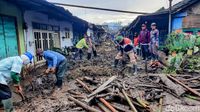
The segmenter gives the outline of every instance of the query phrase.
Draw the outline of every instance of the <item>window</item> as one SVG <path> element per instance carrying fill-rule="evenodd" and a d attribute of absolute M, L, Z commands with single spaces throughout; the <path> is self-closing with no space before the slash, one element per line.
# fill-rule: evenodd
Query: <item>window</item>
<path fill-rule="evenodd" d="M 65 28 L 65 38 L 68 38 L 66 39 L 70 38 L 70 30 L 67 28 Z"/>
<path fill-rule="evenodd" d="M 68 38 L 70 38 L 70 32 L 68 31 L 65 32 L 65 37 Z"/>

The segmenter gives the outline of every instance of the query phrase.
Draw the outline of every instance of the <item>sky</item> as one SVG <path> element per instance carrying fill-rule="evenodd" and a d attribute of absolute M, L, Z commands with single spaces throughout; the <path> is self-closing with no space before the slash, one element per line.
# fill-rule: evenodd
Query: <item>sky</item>
<path fill-rule="evenodd" d="M 134 11 L 147 12 L 149 13 L 154 12 L 161 8 L 162 7 L 168 8 L 169 7 L 168 2 L 170 0 L 46 0 L 50 2 L 63 3 L 77 5 L 89 6 L 93 7 L 97 7 L 113 9 L 121 10 Z M 86 9 L 70 7 L 63 7 L 66 9 L 70 11 L 73 15 L 83 19 L 91 23 L 98 24 L 102 24 L 106 22 L 122 22 L 123 25 L 126 25 L 133 21 L 138 15 L 134 14 L 127 14 L 115 12 L 110 12 L 95 10 Z M 182 0 L 173 0 L 173 4 L 180 2 Z"/>

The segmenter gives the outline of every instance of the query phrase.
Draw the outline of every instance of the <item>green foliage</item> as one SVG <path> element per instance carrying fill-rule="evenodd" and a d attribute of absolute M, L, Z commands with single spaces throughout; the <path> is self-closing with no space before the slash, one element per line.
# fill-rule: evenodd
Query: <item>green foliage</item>
<path fill-rule="evenodd" d="M 166 46 L 170 51 L 171 52 L 175 51 L 178 52 L 185 52 L 189 49 L 193 49 L 194 47 L 197 43 L 197 39 L 199 39 L 198 42 L 199 42 L 198 46 L 199 44 L 200 46 L 200 38 L 197 38 L 197 36 L 191 35 L 187 35 L 182 33 L 180 34 L 173 33 L 171 34 L 170 34 L 166 42 Z"/>
<path fill-rule="evenodd" d="M 171 53 L 175 51 L 177 54 L 178 55 L 174 56 L 174 57 L 170 55 L 168 59 L 169 67 L 167 67 L 164 71 L 164 72 L 169 73 L 176 73 L 176 70 L 181 68 L 180 67 L 180 66 L 183 60 L 184 55 L 188 53 L 186 52 L 189 50 L 193 50 L 196 54 L 199 50 L 200 44 L 200 36 L 190 35 L 189 35 L 182 33 L 172 33 L 172 35 L 171 33 L 166 41 L 166 48 L 168 48 Z M 192 69 L 197 69 L 192 65 L 194 65 L 197 60 L 195 59 L 191 59 L 189 63 L 193 63 L 192 64 L 188 64 L 188 68 L 194 70 Z"/>

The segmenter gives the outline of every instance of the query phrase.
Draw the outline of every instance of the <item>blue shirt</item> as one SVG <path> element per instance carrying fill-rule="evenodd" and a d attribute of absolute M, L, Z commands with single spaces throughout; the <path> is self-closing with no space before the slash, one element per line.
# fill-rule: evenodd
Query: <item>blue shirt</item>
<path fill-rule="evenodd" d="M 43 54 L 44 59 L 46 60 L 48 64 L 48 68 L 54 67 L 58 67 L 61 62 L 66 59 L 64 56 L 59 53 L 53 51 L 47 50 L 48 51 L 44 51 Z"/>
<path fill-rule="evenodd" d="M 4 59 L 0 61 L 0 84 L 2 84 L 6 85 L 12 80 L 11 76 L 11 72 L 14 72 L 20 74 L 23 64 L 23 60 L 19 57 L 21 56 L 16 56 L 12 57 L 9 57 Z"/>

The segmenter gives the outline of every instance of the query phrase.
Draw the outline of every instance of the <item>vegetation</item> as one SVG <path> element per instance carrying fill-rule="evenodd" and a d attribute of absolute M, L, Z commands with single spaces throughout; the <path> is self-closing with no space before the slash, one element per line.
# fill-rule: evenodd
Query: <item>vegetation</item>
<path fill-rule="evenodd" d="M 165 69 L 165 72 L 170 73 L 176 73 L 177 70 L 179 70 L 181 65 L 185 59 L 186 58 L 189 56 L 193 57 L 192 56 L 196 53 L 199 52 L 200 42 L 200 36 L 192 35 L 181 33 L 171 33 L 166 41 L 166 48 L 169 49 L 170 53 L 168 60 L 169 66 L 169 67 Z M 193 68 L 195 67 L 191 67 L 191 65 L 190 64 L 190 67 Z M 193 61 L 195 61 L 194 59 Z"/>

